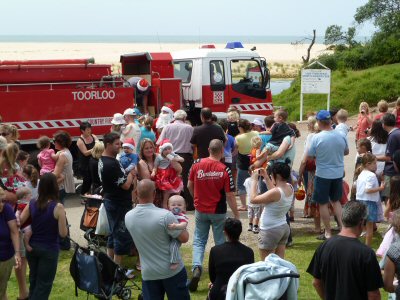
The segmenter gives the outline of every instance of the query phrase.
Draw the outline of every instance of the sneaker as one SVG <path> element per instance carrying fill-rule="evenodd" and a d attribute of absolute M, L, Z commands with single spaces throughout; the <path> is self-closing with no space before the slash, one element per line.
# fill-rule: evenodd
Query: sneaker
<path fill-rule="evenodd" d="M 288 248 L 293 246 L 293 241 L 289 241 L 291 242 L 287 242 L 286 247 Z"/>
<path fill-rule="evenodd" d="M 360 236 L 363 237 L 367 236 L 366 235 L 366 231 L 363 231 Z"/>
<path fill-rule="evenodd" d="M 198 284 L 201 276 L 201 271 L 200 267 L 196 266 L 193 271 L 193 274 L 191 279 L 188 284 L 188 287 L 189 291 L 193 292 L 197 291 Z"/>
<path fill-rule="evenodd" d="M 250 224 L 249 225 L 248 231 L 253 231 L 253 226 L 254 225 Z"/>
<path fill-rule="evenodd" d="M 254 226 L 252 231 L 253 231 L 254 234 L 258 234 L 260 231 L 259 227 L 258 226 Z"/>

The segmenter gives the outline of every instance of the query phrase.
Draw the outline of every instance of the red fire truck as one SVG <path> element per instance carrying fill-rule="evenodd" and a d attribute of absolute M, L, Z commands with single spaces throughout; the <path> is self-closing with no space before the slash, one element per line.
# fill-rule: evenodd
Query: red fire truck
<path fill-rule="evenodd" d="M 94 134 L 101 135 L 110 130 L 112 115 L 117 112 L 122 113 L 125 109 L 134 105 L 135 89 L 126 84 L 127 79 L 134 76 L 145 77 L 152 86 L 148 98 L 149 113 L 156 115 L 164 103 L 169 102 L 173 104 L 175 109 L 184 108 L 188 111 L 190 117 L 194 120 L 202 107 L 209 107 L 215 112 L 226 112 L 229 106 L 235 106 L 245 113 L 264 115 L 271 114 L 273 108 L 269 83 L 269 73 L 266 61 L 254 51 L 244 49 L 240 43 L 228 43 L 226 49 L 217 49 L 212 45 L 207 45 L 198 49 L 173 53 L 138 53 L 122 55 L 120 59 L 123 74 L 113 75 L 110 65 L 94 64 L 94 59 L 9 61 L 0 61 L 0 93 L 1 113 L 4 122 L 14 124 L 19 128 L 21 144 L 34 144 L 37 138 L 43 135 L 52 136 L 58 129 L 67 130 L 75 139 L 80 135 L 79 123 L 87 119 L 92 125 Z"/>

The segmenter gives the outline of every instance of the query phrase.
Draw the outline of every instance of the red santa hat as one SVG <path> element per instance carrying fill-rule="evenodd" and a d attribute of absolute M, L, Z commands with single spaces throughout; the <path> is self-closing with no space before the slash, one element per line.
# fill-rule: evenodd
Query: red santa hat
<path fill-rule="evenodd" d="M 148 81 L 144 78 L 139 81 L 138 81 L 137 85 L 137 89 L 142 92 L 146 91 L 148 89 L 149 85 Z"/>
<path fill-rule="evenodd" d="M 160 154 L 161 153 L 165 150 L 165 149 L 170 147 L 173 151 L 173 146 L 169 139 L 164 139 L 161 143 L 159 147 Z"/>
<path fill-rule="evenodd" d="M 127 147 L 133 150 L 135 150 L 135 142 L 132 138 L 128 138 L 124 140 L 122 147 Z"/>

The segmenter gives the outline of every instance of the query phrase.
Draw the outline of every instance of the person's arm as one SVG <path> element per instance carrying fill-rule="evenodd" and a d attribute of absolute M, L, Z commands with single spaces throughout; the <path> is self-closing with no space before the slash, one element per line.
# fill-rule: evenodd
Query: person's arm
<path fill-rule="evenodd" d="M 24 209 L 20 215 L 20 216 L 19 220 L 20 224 L 24 224 L 28 219 L 30 216 L 30 210 L 29 208 L 30 204 L 28 203 L 25 207 Z"/>
<path fill-rule="evenodd" d="M 377 187 L 378 183 L 375 173 L 372 174 L 366 178 L 366 184 L 365 191 L 367 194 L 376 193 L 384 190 L 385 188 L 385 181 L 383 180 L 381 181 L 381 185 Z"/>
<path fill-rule="evenodd" d="M 285 154 L 288 149 L 290 145 L 285 141 L 283 141 L 279 147 L 278 150 L 271 154 L 268 159 L 271 160 L 275 160 L 280 158 Z"/>
<path fill-rule="evenodd" d="M 239 213 L 237 209 L 237 206 L 235 194 L 234 192 L 227 192 L 226 195 L 229 207 L 231 208 L 234 218 L 239 220 L 240 218 Z"/>
<path fill-rule="evenodd" d="M 82 139 L 80 138 L 78 138 L 77 142 L 77 146 L 80 151 L 84 156 L 88 156 L 91 155 L 92 151 L 87 149 L 87 148 Z"/>
<path fill-rule="evenodd" d="M 385 208 L 384 215 L 384 217 L 388 220 L 389 220 L 389 216 L 391 211 L 390 197 L 387 202 L 387 204 Z"/>
<path fill-rule="evenodd" d="M 10 235 L 14 249 L 15 253 L 15 267 L 16 269 L 20 268 L 21 264 L 20 247 L 19 231 L 18 228 L 16 219 L 14 219 L 7 222 L 10 231 Z"/>
<path fill-rule="evenodd" d="M 304 155 L 304 156 L 300 164 L 299 171 L 298 170 L 299 176 L 298 182 L 299 186 L 302 184 L 304 177 L 305 169 L 307 161 L 307 155 Z"/>
<path fill-rule="evenodd" d="M 370 291 L 369 290 L 367 294 L 368 296 L 368 300 L 381 300 L 381 296 L 379 288 L 378 290 Z"/>
<path fill-rule="evenodd" d="M 178 155 L 177 155 L 171 160 L 174 161 L 182 163 L 184 162 L 184 158 Z"/>
<path fill-rule="evenodd" d="M 289 146 L 287 150 L 290 150 L 294 145 L 296 136 L 295 135 L 290 137 L 290 141 L 291 141 Z"/>
<path fill-rule="evenodd" d="M 188 224 L 186 223 L 188 222 L 182 222 L 178 223 L 173 223 L 168 225 L 168 228 L 172 230 L 182 230 L 186 229 Z"/>
<path fill-rule="evenodd" d="M 392 293 L 394 293 L 397 287 L 393 283 L 395 276 L 396 268 L 394 262 L 390 259 L 391 258 L 386 256 L 386 260 L 384 270 L 383 276 L 384 288 L 387 292 Z"/>
<path fill-rule="evenodd" d="M 65 157 L 64 153 L 61 153 L 56 163 L 55 170 L 54 168 L 53 174 L 57 177 L 57 181 L 58 183 L 62 182 L 63 178 L 62 176 L 62 172 L 64 167 L 67 162 L 67 158 Z"/>
<path fill-rule="evenodd" d="M 191 196 L 194 197 L 194 185 L 193 181 L 190 181 L 189 179 L 187 186 L 188 189 Z"/>
<path fill-rule="evenodd" d="M 66 217 L 66 212 L 64 206 L 60 203 L 58 203 L 55 208 L 54 211 L 54 218 L 58 220 L 58 224 L 59 234 L 62 238 L 65 238 L 67 236 L 68 232 Z"/>
<path fill-rule="evenodd" d="M 324 300 L 324 288 L 323 284 L 321 280 L 314 277 L 313 280 L 313 285 L 316 291 L 322 300 L 323 298 Z"/>
<path fill-rule="evenodd" d="M 268 175 L 264 169 L 260 169 L 255 171 L 252 173 L 252 180 L 251 193 L 250 202 L 253 204 L 265 204 L 278 201 L 280 200 L 280 193 L 278 189 L 276 189 Z M 263 194 L 257 196 L 258 176 L 259 176 L 258 171 L 260 171 L 260 175 L 263 176 L 264 174 L 268 190 L 268 191 Z"/>
<path fill-rule="evenodd" d="M 125 190 L 129 190 L 131 186 L 133 183 L 135 177 L 134 172 L 135 172 L 137 171 L 133 170 L 127 175 L 127 178 L 125 182 L 120 187 Z"/>
<path fill-rule="evenodd" d="M 185 229 L 186 230 L 182 230 L 182 231 L 178 237 L 176 238 L 182 243 L 187 243 L 189 240 L 189 234 L 187 230 Z"/>
<path fill-rule="evenodd" d="M 377 161 L 388 162 L 392 161 L 392 160 L 391 156 L 382 155 L 380 156 L 376 156 Z"/>

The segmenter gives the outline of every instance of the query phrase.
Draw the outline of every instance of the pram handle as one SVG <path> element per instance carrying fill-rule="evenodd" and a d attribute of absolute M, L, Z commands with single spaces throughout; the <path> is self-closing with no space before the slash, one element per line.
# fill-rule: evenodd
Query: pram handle
<path fill-rule="evenodd" d="M 284 278 L 288 277 L 293 278 L 299 278 L 300 276 L 299 274 L 292 272 L 291 273 L 281 274 L 274 275 L 268 276 L 264 278 L 256 280 L 253 280 L 249 278 L 247 278 L 244 280 L 245 284 L 249 284 L 247 283 L 254 284 L 259 284 L 266 281 L 276 279 Z"/>

